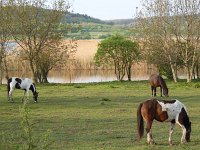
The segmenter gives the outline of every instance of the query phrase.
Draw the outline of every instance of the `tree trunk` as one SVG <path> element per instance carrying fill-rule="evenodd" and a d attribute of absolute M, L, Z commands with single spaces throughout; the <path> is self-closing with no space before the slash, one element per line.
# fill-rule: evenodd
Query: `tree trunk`
<path fill-rule="evenodd" d="M 126 69 L 128 80 L 129 81 L 131 81 L 131 70 L 132 66 L 131 65 L 127 65 Z"/>
<path fill-rule="evenodd" d="M 32 73 L 33 77 L 33 81 L 34 83 L 38 83 L 37 77 L 37 73 L 34 68 L 33 63 L 30 59 L 30 66 Z"/>
<path fill-rule="evenodd" d="M 196 54 L 195 56 L 196 52 L 193 56 L 192 62 L 191 66 L 190 64 L 187 64 L 187 82 L 191 82 L 192 80 L 194 69 L 195 64 L 195 60 L 196 56 L 195 58 Z"/>
<path fill-rule="evenodd" d="M 175 67 L 171 64 L 170 64 L 172 72 L 174 82 L 177 83 L 177 69 L 175 69 Z"/>
<path fill-rule="evenodd" d="M 199 65 L 197 61 L 196 70 L 196 74 L 197 80 L 200 79 L 199 72 Z"/>
<path fill-rule="evenodd" d="M 42 82 L 45 83 L 49 83 L 47 77 L 48 76 L 43 76 Z"/>
<path fill-rule="evenodd" d="M 120 76 L 120 80 L 121 82 L 124 78 L 126 71 L 126 65 L 121 64 L 123 65 L 119 66 L 120 75 L 121 77 Z"/>
<path fill-rule="evenodd" d="M 49 83 L 47 77 L 48 79 L 48 72 L 50 71 L 43 71 L 42 74 L 42 82 L 45 83 Z"/>
<path fill-rule="evenodd" d="M 186 67 L 187 73 L 187 81 L 188 83 L 192 81 L 192 75 L 193 69 L 188 66 Z"/>
<path fill-rule="evenodd" d="M 5 78 L 8 80 L 10 77 L 9 76 L 7 64 L 6 58 L 4 58 L 4 62 L 5 72 Z"/>
<path fill-rule="evenodd" d="M 41 73 L 37 73 L 37 78 L 39 83 L 42 83 L 42 77 Z"/>
<path fill-rule="evenodd" d="M 200 79 L 199 72 L 199 56 L 197 59 L 195 68 L 197 80 Z"/>
<path fill-rule="evenodd" d="M 0 84 L 2 85 L 3 75 L 3 71 L 2 62 L 2 58 L 0 61 L 0 68 L 1 66 L 0 71 L 0 82 L 1 80 Z"/>
<path fill-rule="evenodd" d="M 172 72 L 174 82 L 177 83 L 177 68 L 175 64 L 175 66 L 173 65 L 171 60 L 171 56 L 169 54 L 170 65 Z"/>

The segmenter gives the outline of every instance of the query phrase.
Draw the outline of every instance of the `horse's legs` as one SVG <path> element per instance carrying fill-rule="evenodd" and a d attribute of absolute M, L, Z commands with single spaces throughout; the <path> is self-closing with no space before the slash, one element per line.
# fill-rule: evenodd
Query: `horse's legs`
<path fill-rule="evenodd" d="M 152 97 L 155 95 L 153 95 L 154 89 L 153 85 L 152 87 L 151 85 Z"/>
<path fill-rule="evenodd" d="M 13 101 L 12 94 L 13 90 L 12 87 L 8 93 L 8 101 Z"/>
<path fill-rule="evenodd" d="M 152 133 L 151 129 L 153 121 L 147 121 L 147 125 L 146 129 L 147 135 L 147 140 L 148 144 L 154 144 L 154 139 L 153 141 Z"/>
<path fill-rule="evenodd" d="M 154 97 L 156 97 L 156 87 L 154 87 Z"/>
<path fill-rule="evenodd" d="M 152 97 L 154 96 L 155 98 L 156 94 L 156 87 L 152 86 L 151 85 Z"/>
<path fill-rule="evenodd" d="M 160 90 L 161 96 L 162 98 L 162 87 L 160 85 Z"/>
<path fill-rule="evenodd" d="M 172 137 L 171 139 L 172 135 L 172 134 L 174 130 L 173 130 L 175 126 L 175 125 L 176 124 L 171 122 L 170 130 L 169 135 L 169 144 L 172 145 Z"/>
<path fill-rule="evenodd" d="M 26 98 L 27 101 L 28 97 L 28 90 L 24 90 L 24 95 L 22 99 L 22 102 L 24 102 L 24 98 Z"/>
<path fill-rule="evenodd" d="M 182 126 L 181 124 L 182 132 L 181 143 L 184 143 L 185 141 L 186 133 L 186 129 L 183 124 Z"/>

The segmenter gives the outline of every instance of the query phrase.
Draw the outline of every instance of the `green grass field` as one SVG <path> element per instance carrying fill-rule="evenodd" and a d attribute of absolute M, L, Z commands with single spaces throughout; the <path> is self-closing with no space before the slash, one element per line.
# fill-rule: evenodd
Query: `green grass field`
<path fill-rule="evenodd" d="M 82 84 L 60 84 L 36 85 L 39 92 L 39 102 L 35 104 L 32 98 L 32 94 L 29 92 L 29 102 L 27 106 L 29 113 L 28 117 L 31 122 L 33 143 L 40 146 L 45 141 L 50 144 L 46 149 L 65 150 L 71 149 L 75 150 L 80 149 L 90 150 L 101 149 L 115 149 L 119 150 L 126 149 L 159 149 L 199 149 L 200 145 L 200 83 L 198 82 L 188 84 L 184 82 L 178 83 L 176 84 L 170 81 L 167 81 L 170 97 L 166 99 L 178 99 L 186 105 L 192 124 L 191 142 L 187 144 L 180 144 L 182 130 L 177 124 L 173 136 L 174 146 L 168 146 L 169 123 L 160 123 L 155 121 L 152 128 L 153 136 L 157 144 L 152 146 L 147 145 L 146 140 L 146 136 L 140 141 L 137 140 L 136 111 L 140 102 L 151 98 L 151 92 L 147 81 L 141 81 L 139 82 L 114 82 L 104 83 Z M 0 149 L 4 150 L 9 149 L 23 149 L 23 145 L 26 145 L 27 138 L 24 134 L 24 131 L 21 125 L 22 120 L 20 115 L 21 99 L 24 92 L 20 90 L 15 90 L 13 94 L 15 103 L 9 103 L 7 100 L 7 95 L 6 86 L 2 85 L 0 88 Z M 45 140 L 44 138 L 47 134 L 48 130 L 50 130 L 49 138 Z M 41 148 L 35 147 L 36 150 Z"/>

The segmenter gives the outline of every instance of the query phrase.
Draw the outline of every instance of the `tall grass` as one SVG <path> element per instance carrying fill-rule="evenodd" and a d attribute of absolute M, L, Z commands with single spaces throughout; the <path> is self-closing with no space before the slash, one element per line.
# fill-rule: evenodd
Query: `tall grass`
<path fill-rule="evenodd" d="M 32 119 L 31 118 L 30 110 L 28 104 L 28 100 L 26 99 L 19 107 L 19 121 L 18 119 L 16 123 L 17 125 L 16 131 L 17 129 L 20 131 L 15 132 L 15 128 L 14 130 L 6 131 L 8 133 L 3 132 L 1 133 L 0 142 L 1 140 L 0 149 L 9 149 L 7 150 L 13 149 L 32 150 L 39 150 L 37 149 L 44 150 L 48 150 L 50 145 L 54 142 L 52 141 L 50 141 L 51 130 L 47 129 L 47 131 L 39 134 L 36 134 L 34 131 L 36 127 L 35 126 L 36 122 Z M 17 133 L 17 137 L 16 135 Z"/>

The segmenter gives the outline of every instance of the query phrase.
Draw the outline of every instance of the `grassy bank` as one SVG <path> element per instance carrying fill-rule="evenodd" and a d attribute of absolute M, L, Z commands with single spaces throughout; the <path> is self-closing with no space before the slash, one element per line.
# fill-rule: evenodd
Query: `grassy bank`
<path fill-rule="evenodd" d="M 147 81 L 142 81 L 140 82 L 119 82 L 84 84 L 61 84 L 39 85 L 37 87 L 39 94 L 39 103 L 34 103 L 30 92 L 30 100 L 27 106 L 29 111 L 28 117 L 32 124 L 32 135 L 35 143 L 42 144 L 44 138 L 47 134 L 47 130 L 51 130 L 49 137 L 46 141 L 50 144 L 48 149 L 58 149 L 62 150 L 69 149 L 110 149 L 170 149 L 199 149 L 200 143 L 199 145 L 200 137 L 199 132 L 200 126 L 199 121 L 200 123 L 200 86 L 199 82 L 188 84 L 182 82 L 177 84 L 167 81 L 170 96 L 168 99 L 176 98 L 183 102 L 187 106 L 192 123 L 192 128 L 191 143 L 180 146 L 181 130 L 177 125 L 172 137 L 175 144 L 174 146 L 168 146 L 169 123 L 159 123 L 155 121 L 153 125 L 153 136 L 158 145 L 150 146 L 146 144 L 146 137 L 139 141 L 137 140 L 136 111 L 140 102 L 151 98 L 151 92 Z M 15 103 L 7 103 L 6 86 L 4 85 L 0 87 L 0 149 L 20 149 L 27 138 L 22 136 L 23 130 L 21 126 L 20 108 L 23 91 L 15 90 L 13 94 Z"/>

